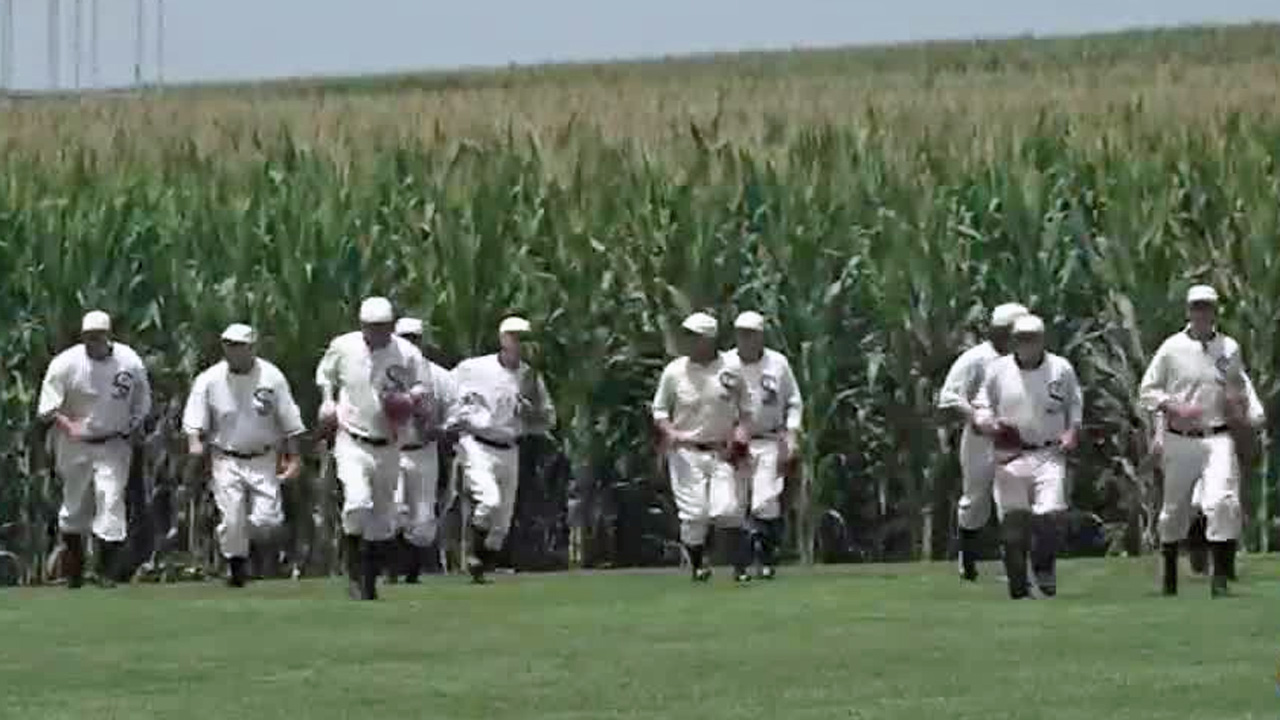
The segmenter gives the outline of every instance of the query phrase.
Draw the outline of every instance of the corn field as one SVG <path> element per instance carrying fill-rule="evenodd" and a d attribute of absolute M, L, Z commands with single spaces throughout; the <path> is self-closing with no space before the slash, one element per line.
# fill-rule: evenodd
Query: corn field
<path fill-rule="evenodd" d="M 494 349 L 498 319 L 511 310 L 526 313 L 538 330 L 535 356 L 561 413 L 556 439 L 534 454 L 525 476 L 545 524 L 584 526 L 589 564 L 654 562 L 677 533 L 652 450 L 647 404 L 679 321 L 693 309 L 710 309 L 726 326 L 738 310 L 757 309 L 773 320 L 769 343 L 790 356 L 806 396 L 803 477 L 790 496 L 791 551 L 801 557 L 940 558 L 947 552 L 960 480 L 949 434 L 931 407 L 946 369 L 999 301 L 1020 300 L 1046 319 L 1051 348 L 1073 360 L 1085 386 L 1087 438 L 1072 464 L 1072 503 L 1106 521 L 1118 551 L 1138 552 L 1150 541 L 1160 488 L 1147 457 L 1147 420 L 1135 408 L 1137 381 L 1160 340 L 1183 324 L 1182 294 L 1195 282 L 1212 283 L 1224 297 L 1222 325 L 1240 341 L 1273 429 L 1280 414 L 1280 174 L 1280 26 L 1248 26 L 1039 41 L 1023 40 L 609 66 L 509 70 L 497 73 L 341 83 L 181 90 L 138 98 L 0 105 L 0 525 L 32 578 L 51 548 L 58 484 L 31 460 L 37 441 L 29 430 L 40 379 L 52 355 L 73 341 L 82 312 L 98 306 L 114 315 L 119 336 L 147 359 L 158 399 L 156 423 L 137 469 L 139 508 L 164 500 L 174 552 L 208 548 L 212 508 L 177 460 L 176 415 L 193 375 L 218 358 L 218 332 L 233 320 L 259 327 L 261 354 L 282 366 L 311 419 L 318 401 L 311 374 L 329 338 L 353 327 L 360 298 L 381 293 L 424 321 L 438 354 L 453 358 Z M 1265 551 L 1272 541 L 1274 468 L 1266 450 L 1245 475 L 1249 546 Z M 314 457 L 300 481 L 291 520 L 319 537 L 336 491 Z"/>

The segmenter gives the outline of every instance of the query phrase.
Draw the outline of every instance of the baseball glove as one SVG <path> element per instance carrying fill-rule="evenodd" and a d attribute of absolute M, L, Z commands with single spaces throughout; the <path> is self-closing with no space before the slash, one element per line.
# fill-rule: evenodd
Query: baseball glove
<path fill-rule="evenodd" d="M 416 404 L 409 394 L 396 392 L 387 392 L 382 394 L 381 401 L 383 412 L 391 423 L 398 426 L 406 422 L 414 413 Z"/>
<path fill-rule="evenodd" d="M 1017 427 L 1009 424 L 1001 424 L 992 437 L 995 447 L 1002 450 L 1013 450 L 1022 448 L 1023 442 L 1019 431 Z"/>

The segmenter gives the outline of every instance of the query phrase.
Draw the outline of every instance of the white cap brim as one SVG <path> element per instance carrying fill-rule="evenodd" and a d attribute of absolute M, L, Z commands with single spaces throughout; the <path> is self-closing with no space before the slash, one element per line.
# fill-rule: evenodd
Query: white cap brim
<path fill-rule="evenodd" d="M 245 324 L 236 323 L 227 327 L 221 335 L 221 339 L 226 342 L 248 344 L 256 342 L 256 333 L 253 328 Z"/>
<path fill-rule="evenodd" d="M 681 326 L 686 330 L 697 335 L 708 337 L 714 337 L 718 329 L 718 323 L 715 318 L 705 313 L 694 313 L 685 319 Z"/>
<path fill-rule="evenodd" d="M 1015 335 L 1035 335 L 1044 333 L 1045 327 L 1042 319 L 1034 315 L 1027 314 L 1019 317 L 1014 321 L 1011 332 Z"/>
<path fill-rule="evenodd" d="M 508 317 L 501 321 L 499 328 L 499 332 L 503 334 L 520 334 L 530 332 L 532 328 L 531 323 L 527 320 L 521 317 Z"/>
<path fill-rule="evenodd" d="M 748 311 L 739 315 L 735 320 L 734 327 L 739 330 L 758 331 L 763 331 L 765 326 L 765 319 L 761 314 L 752 311 Z"/>
<path fill-rule="evenodd" d="M 1011 327 L 1018 318 L 1025 315 L 1030 311 L 1024 306 L 1017 303 L 1006 303 L 998 306 L 993 310 L 991 318 L 991 326 L 1001 328 Z"/>
<path fill-rule="evenodd" d="M 397 321 L 394 332 L 398 335 L 417 335 L 419 336 L 423 334 L 423 324 L 421 320 L 416 318 L 401 318 Z"/>
<path fill-rule="evenodd" d="M 107 331 L 111 331 L 111 321 L 110 317 L 107 313 L 100 311 L 90 311 L 83 316 L 81 328 L 81 332 Z"/>
<path fill-rule="evenodd" d="M 1191 287 L 1188 291 L 1186 299 L 1187 304 L 1200 303 L 1217 303 L 1219 299 L 1218 295 L 1212 287 L 1202 285 Z"/>
<path fill-rule="evenodd" d="M 362 302 L 359 315 L 359 321 L 363 323 L 390 323 L 395 321 L 394 308 L 388 299 L 381 297 L 371 297 Z"/>

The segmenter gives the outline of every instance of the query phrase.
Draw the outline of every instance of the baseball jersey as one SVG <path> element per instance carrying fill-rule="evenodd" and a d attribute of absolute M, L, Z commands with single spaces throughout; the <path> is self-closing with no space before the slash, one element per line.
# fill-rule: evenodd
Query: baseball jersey
<path fill-rule="evenodd" d="M 1079 427 L 1082 421 L 1083 403 L 1082 392 L 1075 372 L 1069 361 L 1060 356 L 1046 352 L 1040 365 L 1035 368 L 1021 369 L 1013 355 L 1004 356 L 987 365 L 985 378 L 973 403 L 977 421 L 981 423 L 997 418 L 1016 426 L 1024 442 L 1033 445 L 1040 445 L 1056 441 L 1067 429 Z"/>
<path fill-rule="evenodd" d="M 1264 422 L 1264 410 L 1245 368 L 1239 347 L 1235 340 L 1220 333 L 1203 342 L 1192 338 L 1185 330 L 1168 337 L 1157 350 L 1143 376 L 1140 387 L 1140 402 L 1146 410 L 1154 412 L 1167 400 L 1196 404 L 1204 413 L 1187 428 L 1184 422 L 1173 418 L 1166 419 L 1168 427 L 1173 430 L 1210 429 L 1227 424 L 1224 401 L 1228 389 L 1242 390 L 1247 397 L 1249 422 L 1256 426 Z"/>
<path fill-rule="evenodd" d="M 945 378 L 938 397 L 937 406 L 940 410 L 954 409 L 963 411 L 967 415 L 972 415 L 973 403 L 984 380 L 988 364 L 1002 356 L 988 340 L 965 351 L 954 361 Z"/>
<path fill-rule="evenodd" d="M 414 344 L 398 336 L 392 336 L 387 345 L 376 350 L 369 348 L 360 330 L 336 337 L 328 347 L 317 368 L 315 381 L 327 398 L 329 388 L 337 388 L 337 414 L 339 426 L 353 435 L 380 440 L 390 440 L 393 435 L 393 428 L 382 411 L 381 396 L 383 392 L 406 392 L 428 383 L 430 370 L 422 353 Z"/>
<path fill-rule="evenodd" d="M 503 366 L 497 353 L 463 360 L 453 369 L 453 382 L 457 400 L 450 411 L 448 426 L 493 442 L 512 443 L 525 434 L 545 432 L 554 424 L 555 409 L 543 380 L 527 363 L 521 363 L 517 370 Z"/>
<path fill-rule="evenodd" d="M 430 392 L 427 401 L 429 406 L 424 425 L 429 429 L 441 429 L 447 421 L 449 413 L 456 400 L 456 393 L 451 372 L 437 364 L 427 360 L 430 376 L 427 386 Z M 411 422 L 398 434 L 402 444 L 410 446 L 425 444 L 424 440 L 416 422 Z"/>
<path fill-rule="evenodd" d="M 729 440 L 736 425 L 743 419 L 749 420 L 750 401 L 744 384 L 740 365 L 731 361 L 727 353 L 718 353 L 714 360 L 706 364 L 698 364 L 685 355 L 672 361 L 664 369 L 660 377 L 653 401 L 653 420 L 670 422 L 675 431 L 689 434 L 694 443 L 722 443 Z"/>
<path fill-rule="evenodd" d="M 219 362 L 198 375 L 194 382 L 184 410 L 183 421 L 184 430 L 189 433 L 198 432 L 214 447 L 233 452 L 255 454 L 274 449 L 282 438 L 298 435 L 305 431 L 300 412 L 285 376 L 274 364 L 259 358 L 247 373 L 233 373 L 226 361 Z"/>
<path fill-rule="evenodd" d="M 726 354 L 727 362 L 738 367 L 741 373 L 750 408 L 748 428 L 753 436 L 779 435 L 785 431 L 799 431 L 802 424 L 803 402 L 801 393 L 788 360 L 782 353 L 766 348 L 758 362 L 748 363 L 742 360 L 736 348 Z"/>
<path fill-rule="evenodd" d="M 55 356 L 46 372 L 39 396 L 37 414 L 42 417 L 50 417 L 57 411 L 73 420 L 83 421 L 87 438 L 96 439 L 129 433 L 141 425 L 151 411 L 152 398 L 148 374 L 140 357 L 130 346 L 112 342 L 110 355 L 100 361 L 89 357 L 83 344 L 77 344 Z"/>

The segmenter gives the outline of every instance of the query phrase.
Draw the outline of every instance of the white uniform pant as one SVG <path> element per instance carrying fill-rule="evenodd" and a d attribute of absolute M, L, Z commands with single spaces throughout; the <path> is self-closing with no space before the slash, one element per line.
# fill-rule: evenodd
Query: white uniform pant
<path fill-rule="evenodd" d="M 779 471 L 778 463 L 781 452 L 780 442 L 776 439 L 755 439 L 750 442 L 750 458 L 741 471 L 747 476 L 746 484 L 750 494 L 749 509 L 751 517 L 758 520 L 775 520 L 781 516 L 781 497 L 785 484 L 785 479 Z"/>
<path fill-rule="evenodd" d="M 397 510 L 397 529 L 404 533 L 406 540 L 416 547 L 426 547 L 436 540 L 437 528 L 436 499 L 439 472 L 437 443 L 428 443 L 423 448 L 401 451 L 399 480 L 395 491 L 394 500 Z"/>
<path fill-rule="evenodd" d="M 1169 432 L 1165 435 L 1162 466 L 1164 478 L 1163 501 L 1158 523 L 1162 544 L 1184 540 L 1189 530 L 1195 488 L 1199 485 L 1199 504 L 1206 517 L 1206 539 L 1212 542 L 1238 540 L 1243 526 L 1239 489 L 1239 467 L 1233 439 L 1228 432 L 1202 438 L 1188 437 Z"/>
<path fill-rule="evenodd" d="M 62 533 L 83 535 L 89 532 L 106 542 L 122 542 L 127 537 L 127 519 L 125 495 L 129 474 L 132 449 L 126 439 L 115 439 L 99 444 L 86 443 L 68 438 L 60 432 L 55 441 L 55 469 L 63 484 L 63 500 L 59 513 L 59 528 Z"/>
<path fill-rule="evenodd" d="M 716 450 L 705 450 L 684 446 L 669 452 L 667 459 L 673 493 L 681 525 L 681 541 L 687 545 L 695 546 L 704 545 L 710 525 L 722 528 L 739 528 L 743 526 L 745 510 L 745 478 Z"/>
<path fill-rule="evenodd" d="M 248 557 L 250 541 L 263 539 L 281 527 L 284 519 L 281 500 L 280 483 L 276 473 L 277 457 L 274 452 L 252 459 L 235 458 L 215 451 L 211 463 L 214 498 L 222 519 L 216 530 L 222 554 L 225 558 Z"/>
<path fill-rule="evenodd" d="M 487 549 L 496 552 L 502 548 L 513 518 L 519 479 L 519 455 L 517 447 L 499 448 L 485 444 L 470 436 L 463 436 L 459 442 L 459 466 L 463 475 L 463 487 L 472 505 L 470 522 L 475 527 L 487 533 L 485 543 Z"/>
<path fill-rule="evenodd" d="M 1068 507 L 1066 498 L 1065 481 L 1066 460 L 1061 452 L 1053 448 L 1026 450 L 1020 455 L 996 466 L 994 477 L 994 497 L 999 517 L 1002 521 L 1010 511 L 1030 511 L 1036 516 L 1066 511 Z"/>
<path fill-rule="evenodd" d="M 973 429 L 972 425 L 966 425 L 960 441 L 960 458 L 962 477 L 962 492 L 957 509 L 957 519 L 961 528 L 968 530 L 978 530 L 985 526 L 989 520 L 991 512 L 995 462 L 993 445 L 990 439 Z"/>
<path fill-rule="evenodd" d="M 399 448 L 393 444 L 375 446 L 356 439 L 345 432 L 339 432 L 334 447 L 334 457 L 339 481 L 343 489 L 343 529 L 345 534 L 360 536 L 369 541 L 384 541 L 394 537 L 396 524 L 394 496 L 399 476 Z"/>

